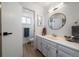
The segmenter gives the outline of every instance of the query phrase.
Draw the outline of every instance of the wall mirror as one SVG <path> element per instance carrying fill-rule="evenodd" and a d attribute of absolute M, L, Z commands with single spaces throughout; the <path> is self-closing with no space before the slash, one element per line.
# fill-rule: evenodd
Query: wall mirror
<path fill-rule="evenodd" d="M 42 19 L 43 21 L 42 16 L 38 15 L 37 15 L 37 25 L 40 26 L 42 25 Z"/>
<path fill-rule="evenodd" d="M 66 16 L 62 13 L 56 13 L 54 14 L 50 17 L 49 18 L 48 24 L 51 29 L 56 30 L 60 29 L 61 28 L 65 25 L 66 21 Z"/>

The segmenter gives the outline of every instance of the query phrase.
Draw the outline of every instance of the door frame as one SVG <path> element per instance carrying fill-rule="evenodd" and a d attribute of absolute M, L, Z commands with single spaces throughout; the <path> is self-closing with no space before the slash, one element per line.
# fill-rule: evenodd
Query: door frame
<path fill-rule="evenodd" d="M 33 16 L 34 22 L 34 33 L 33 31 L 34 35 L 34 39 L 35 37 L 35 27 L 36 29 L 35 24 L 36 26 L 35 22 L 36 24 L 35 17 L 35 11 L 25 7 L 22 7 L 23 9 L 28 10 L 32 12 L 33 12 Z"/>
<path fill-rule="evenodd" d="M 1 35 L 0 40 L 0 49 L 1 47 L 0 52 L 0 57 L 2 57 L 2 21 L 1 17 L 2 13 L 1 11 L 1 7 L 0 8 L 0 37 Z M 0 4 L 1 5 L 1 1 Z"/>

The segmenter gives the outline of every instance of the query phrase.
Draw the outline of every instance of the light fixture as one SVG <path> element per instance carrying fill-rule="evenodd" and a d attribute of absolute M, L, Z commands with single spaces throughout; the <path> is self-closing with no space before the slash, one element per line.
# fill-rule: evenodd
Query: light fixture
<path fill-rule="evenodd" d="M 61 3 L 56 6 L 58 8 L 62 7 L 64 3 Z"/>
<path fill-rule="evenodd" d="M 59 4 L 53 8 L 49 9 L 48 12 L 51 13 L 58 9 L 62 8 L 64 5 L 63 6 L 64 3 L 63 2 Z"/>

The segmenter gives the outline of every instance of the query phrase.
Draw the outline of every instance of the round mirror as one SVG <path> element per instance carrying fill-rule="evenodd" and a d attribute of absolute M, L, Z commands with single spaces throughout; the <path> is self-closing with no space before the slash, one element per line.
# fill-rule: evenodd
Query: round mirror
<path fill-rule="evenodd" d="M 48 22 L 50 28 L 54 30 L 57 30 L 61 28 L 65 25 L 66 21 L 66 16 L 64 14 L 60 13 L 55 13 L 57 14 L 53 14 L 50 18 Z"/>

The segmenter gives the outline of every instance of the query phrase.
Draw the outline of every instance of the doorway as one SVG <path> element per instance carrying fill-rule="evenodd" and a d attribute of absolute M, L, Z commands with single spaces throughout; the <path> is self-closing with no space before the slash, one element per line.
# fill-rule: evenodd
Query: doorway
<path fill-rule="evenodd" d="M 30 53 L 24 51 L 27 51 L 28 48 L 25 47 L 28 47 L 28 43 L 32 44 L 30 45 L 34 47 L 33 45 L 34 45 L 35 32 L 35 12 L 34 11 L 27 8 L 25 8 L 23 7 L 22 22 L 22 26 L 23 32 L 23 56 L 24 56 L 28 54 L 29 54 Z M 27 54 L 26 54 L 26 53 L 27 53 Z"/>
<path fill-rule="evenodd" d="M 35 35 L 35 12 L 34 11 L 27 8 L 24 8 L 23 6 L 23 12 L 22 16 L 23 14 L 22 19 L 22 23 L 23 35 L 23 44 L 25 44 L 33 40 L 33 39 Z"/>

